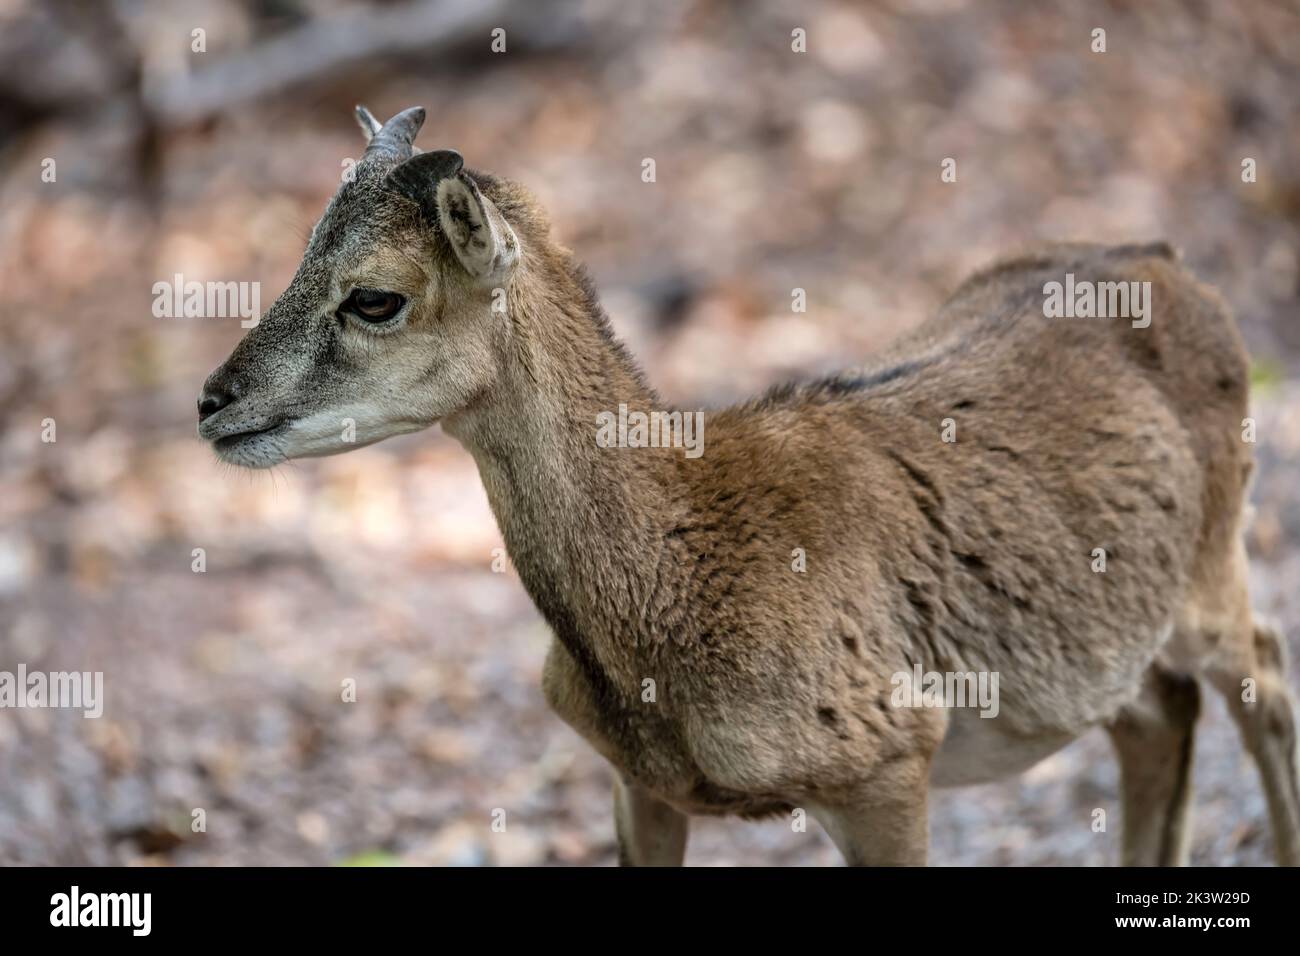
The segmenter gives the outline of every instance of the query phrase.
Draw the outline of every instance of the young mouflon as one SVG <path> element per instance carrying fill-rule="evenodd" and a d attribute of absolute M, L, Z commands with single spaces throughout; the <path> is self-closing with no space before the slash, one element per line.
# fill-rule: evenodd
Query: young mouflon
<path fill-rule="evenodd" d="M 340 452 L 439 423 L 473 455 L 514 566 L 555 636 L 542 681 L 549 705 L 613 765 L 619 855 L 625 864 L 680 864 L 691 814 L 811 813 L 851 864 L 923 864 L 929 788 L 983 782 L 1023 771 L 1097 724 L 1109 731 L 1122 769 L 1123 863 L 1172 865 L 1186 859 L 1193 737 L 1202 678 L 1221 691 L 1263 778 L 1279 862 L 1300 865 L 1300 786 L 1283 639 L 1251 615 L 1242 519 L 1253 459 L 1242 425 L 1248 413 L 1248 362 L 1233 320 L 1218 296 L 1185 272 L 1167 245 L 1048 244 L 970 277 L 932 319 L 863 368 L 704 414 L 701 455 L 666 442 L 619 448 L 597 440 L 598 423 L 625 408 L 646 413 L 664 408 L 612 332 L 581 266 L 550 236 L 546 217 L 523 187 L 464 167 L 458 153 L 413 148 L 425 111 L 413 107 L 382 124 L 358 108 L 369 146 L 316 225 L 292 283 L 202 387 L 199 430 L 223 461 L 252 468 Z M 1050 316 L 1044 290 L 1069 283 L 1147 283 L 1143 320 Z M 961 707 L 951 692 L 977 683 L 997 698 Z"/>

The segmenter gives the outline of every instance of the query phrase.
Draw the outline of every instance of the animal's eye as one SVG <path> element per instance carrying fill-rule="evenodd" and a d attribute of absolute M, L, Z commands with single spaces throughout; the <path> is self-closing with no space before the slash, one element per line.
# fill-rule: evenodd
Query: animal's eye
<path fill-rule="evenodd" d="M 400 294 L 371 289 L 358 288 L 353 290 L 343 305 L 343 310 L 348 311 L 367 322 L 381 322 L 392 318 L 402 307 L 405 301 Z"/>

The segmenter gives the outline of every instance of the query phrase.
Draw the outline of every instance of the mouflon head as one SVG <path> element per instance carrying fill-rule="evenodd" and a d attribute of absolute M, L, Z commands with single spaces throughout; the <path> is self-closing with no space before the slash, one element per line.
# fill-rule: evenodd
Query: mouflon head
<path fill-rule="evenodd" d="M 200 437 L 210 442 L 222 461 L 262 469 L 292 458 L 335 454 L 428 426 L 461 409 L 492 386 L 509 331 L 504 306 L 524 254 L 519 234 L 527 236 L 538 218 L 526 193 L 511 184 L 465 169 L 461 155 L 453 150 L 420 151 L 413 146 L 426 114 L 415 106 L 381 124 L 362 106 L 356 113 L 368 143 L 364 154 L 347 175 L 313 229 L 301 263 L 291 283 L 204 384 L 198 403 Z"/>

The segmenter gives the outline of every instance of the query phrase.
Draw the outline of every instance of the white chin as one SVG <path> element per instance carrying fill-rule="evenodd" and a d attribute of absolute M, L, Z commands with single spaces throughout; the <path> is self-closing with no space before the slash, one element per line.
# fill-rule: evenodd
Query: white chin
<path fill-rule="evenodd" d="M 345 440 L 333 430 L 333 416 L 329 434 L 322 434 L 301 423 L 294 423 L 267 433 L 233 437 L 216 441 L 212 444 L 220 460 L 240 467 L 256 469 L 270 468 L 292 459 L 338 455 L 364 447 L 394 436 L 417 431 L 428 426 L 424 423 L 400 423 L 388 424 L 380 430 L 361 434 L 350 440 Z"/>
<path fill-rule="evenodd" d="M 213 443 L 213 448 L 218 458 L 223 462 L 240 467 L 255 469 L 264 469 L 273 467 L 287 460 L 290 456 L 285 453 L 280 443 L 270 436 L 254 435 L 245 437 L 237 436 L 232 440 L 220 440 Z"/>

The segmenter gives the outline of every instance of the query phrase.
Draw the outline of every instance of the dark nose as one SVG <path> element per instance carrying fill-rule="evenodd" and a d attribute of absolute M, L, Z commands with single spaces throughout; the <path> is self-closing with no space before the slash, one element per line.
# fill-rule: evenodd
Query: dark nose
<path fill-rule="evenodd" d="M 237 392 L 234 387 L 223 382 L 210 380 L 205 386 L 198 402 L 198 415 L 201 422 L 229 404 L 237 397 Z"/>

